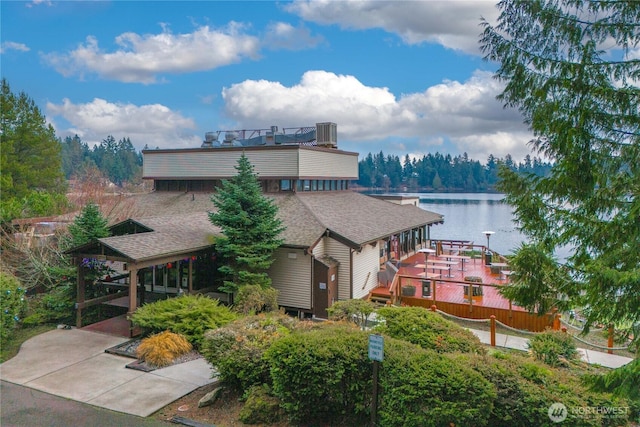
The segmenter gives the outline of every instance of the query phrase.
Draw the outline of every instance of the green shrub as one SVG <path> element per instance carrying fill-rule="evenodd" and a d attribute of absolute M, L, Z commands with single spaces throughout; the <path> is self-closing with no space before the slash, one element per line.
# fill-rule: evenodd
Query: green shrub
<path fill-rule="evenodd" d="M 10 338 L 26 310 L 27 306 L 25 295 L 25 291 L 22 287 L 18 279 L 9 273 L 0 271 L 0 307 L 1 311 L 0 339 L 4 341 Z"/>
<path fill-rule="evenodd" d="M 300 322 L 296 319 L 280 313 L 268 313 L 239 319 L 223 327 L 209 331 L 205 335 L 201 351 L 206 360 L 217 369 L 220 380 L 228 387 L 240 393 L 244 392 L 254 385 L 270 383 L 269 368 L 268 362 L 263 359 L 263 354 L 275 340 L 288 335 Z"/>
<path fill-rule="evenodd" d="M 307 331 L 297 331 L 273 343 L 265 355 L 271 367 L 271 379 L 273 383 L 273 394 L 280 399 L 282 408 L 294 423 L 363 425 L 367 423 L 371 393 L 372 365 L 367 356 L 368 334 L 346 324 L 327 324 L 320 328 Z"/>
<path fill-rule="evenodd" d="M 266 385 L 261 386 L 253 386 L 248 391 L 248 397 L 244 405 L 239 414 L 239 421 L 245 424 L 271 424 L 279 421 L 282 415 L 282 412 L 279 407 L 280 403 L 278 399 L 270 394 L 270 388 Z"/>
<path fill-rule="evenodd" d="M 477 426 L 492 425 L 488 422 L 496 394 L 491 384 L 480 375 L 450 356 L 421 348 L 398 340 L 386 339 L 384 360 L 380 374 L 380 384 L 381 390 L 378 413 L 380 426 Z"/>
<path fill-rule="evenodd" d="M 33 325 L 58 322 L 65 323 L 71 323 L 74 321 L 75 309 L 76 287 L 68 283 L 63 283 L 58 286 L 50 288 L 47 292 L 33 296 L 29 301 L 29 313 L 24 320 L 24 325 Z M 85 312 L 83 317 L 87 317 Z"/>
<path fill-rule="evenodd" d="M 529 341 L 529 349 L 535 358 L 551 366 L 559 366 L 577 357 L 577 349 L 572 337 L 568 334 L 561 331 L 554 331 L 549 329 L 533 336 Z"/>
<path fill-rule="evenodd" d="M 222 305 L 216 300 L 200 295 L 186 295 L 159 301 L 142 306 L 135 311 L 131 318 L 134 324 L 146 329 L 151 332 L 160 332 L 167 330 L 184 336 L 195 348 L 199 348 L 203 340 L 205 331 L 223 326 L 236 319 L 236 314 L 227 307 Z"/>
<path fill-rule="evenodd" d="M 234 300 L 234 310 L 244 315 L 257 314 L 264 312 L 277 311 L 279 307 L 277 302 L 278 292 L 275 288 L 269 287 L 265 288 L 255 285 L 245 285 L 240 288 Z"/>
<path fill-rule="evenodd" d="M 330 320 L 339 321 L 349 321 L 354 323 L 363 329 L 365 328 L 370 316 L 375 310 L 375 304 L 370 301 L 359 299 L 351 299 L 349 300 L 337 301 L 330 307 L 327 310 Z"/>
<path fill-rule="evenodd" d="M 394 338 L 404 340 L 418 345 L 423 348 L 434 350 L 440 353 L 456 352 L 485 353 L 484 348 L 478 338 L 472 333 L 464 329 L 453 322 L 443 318 L 440 314 L 418 307 L 384 307 L 377 310 L 377 314 L 383 323 L 375 329 Z"/>
<path fill-rule="evenodd" d="M 558 425 L 550 420 L 548 413 L 549 408 L 553 403 L 560 402 L 568 408 L 568 419 L 561 425 L 585 426 L 623 425 L 627 424 L 625 419 L 609 418 L 600 414 L 593 414 L 586 417 L 577 411 L 585 408 L 608 407 L 628 407 L 628 403 L 622 399 L 618 399 L 606 393 L 595 393 L 590 391 L 582 384 L 579 376 L 566 369 L 551 368 L 541 362 L 533 361 L 525 355 L 495 353 L 495 355 L 484 355 L 461 354 L 451 356 L 478 373 L 492 384 L 496 395 L 487 425 L 499 427 L 554 426 Z"/>
<path fill-rule="evenodd" d="M 368 359 L 368 334 L 342 323 L 308 331 L 297 331 L 273 344 L 266 354 L 270 363 L 274 394 L 280 399 L 282 408 L 292 421 L 300 424 L 367 425 L 369 420 L 372 395 L 372 361 Z M 384 360 L 380 365 L 378 425 L 395 426 L 485 425 L 492 407 L 494 393 L 490 383 L 462 364 L 445 356 L 393 338 L 385 337 Z"/>

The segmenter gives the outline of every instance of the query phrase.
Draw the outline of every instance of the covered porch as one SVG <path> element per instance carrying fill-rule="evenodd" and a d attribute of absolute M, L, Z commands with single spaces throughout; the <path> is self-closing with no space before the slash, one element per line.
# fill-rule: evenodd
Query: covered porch
<path fill-rule="evenodd" d="M 183 232 L 165 219 L 154 218 L 143 222 L 130 220 L 111 226 L 112 236 L 98 239 L 90 243 L 68 250 L 67 254 L 71 255 L 77 268 L 76 287 L 76 328 L 87 326 L 83 316 L 90 307 L 102 305 L 114 308 L 118 314 L 93 325 L 93 329 L 129 337 L 138 333 L 131 324 L 129 317 L 137 308 L 150 300 L 157 300 L 159 295 L 167 296 L 188 293 L 214 291 L 217 267 L 216 256 L 212 242 L 210 224 L 206 215 L 194 219 L 195 226 Z M 205 229 L 201 231 L 198 225 Z"/>

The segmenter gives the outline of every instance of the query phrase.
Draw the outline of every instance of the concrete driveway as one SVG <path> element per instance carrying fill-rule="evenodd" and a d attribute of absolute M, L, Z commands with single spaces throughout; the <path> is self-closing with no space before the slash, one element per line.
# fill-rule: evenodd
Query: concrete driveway
<path fill-rule="evenodd" d="M 30 339 L 23 344 L 17 356 L 0 365 L 0 378 L 5 381 L 107 409 L 143 417 L 149 416 L 163 407 L 198 388 L 213 382 L 213 370 L 203 358 L 147 372 L 125 368 L 134 359 L 106 353 L 106 349 L 127 341 L 127 339 L 78 329 L 56 329 Z"/>

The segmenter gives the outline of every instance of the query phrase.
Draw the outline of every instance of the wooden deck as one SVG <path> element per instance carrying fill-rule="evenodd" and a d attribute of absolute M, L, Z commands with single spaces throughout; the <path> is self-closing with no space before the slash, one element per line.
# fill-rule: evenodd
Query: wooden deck
<path fill-rule="evenodd" d="M 515 305 L 498 293 L 501 287 L 508 286 L 509 274 L 503 274 L 504 267 L 498 268 L 486 266 L 483 259 L 460 259 L 460 255 L 449 256 L 429 254 L 426 260 L 424 253 L 416 253 L 401 262 L 395 279 L 389 287 L 383 285 L 373 290 L 370 295 L 371 299 L 380 301 L 389 300 L 396 304 L 429 308 L 433 305 L 446 313 L 461 317 L 475 319 L 489 319 L 492 314 L 501 322 L 514 328 L 531 331 L 541 331 L 553 325 L 554 314 L 539 316 L 530 313 L 525 309 Z M 481 280 L 482 296 L 468 296 L 469 286 L 481 285 L 470 280 Z M 415 292 L 402 288 L 415 287 Z M 506 260 L 499 258 L 495 262 L 505 262 Z M 442 264 L 441 260 L 449 263 Z M 462 264 L 464 260 L 464 270 Z"/>

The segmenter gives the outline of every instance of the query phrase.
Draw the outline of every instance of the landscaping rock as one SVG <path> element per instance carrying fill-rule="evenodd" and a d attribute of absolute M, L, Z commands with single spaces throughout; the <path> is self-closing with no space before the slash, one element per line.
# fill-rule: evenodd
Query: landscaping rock
<path fill-rule="evenodd" d="M 223 391 L 223 387 L 217 387 L 212 391 L 208 393 L 199 400 L 198 405 L 199 408 L 212 405 L 218 398 L 222 392 Z"/>

